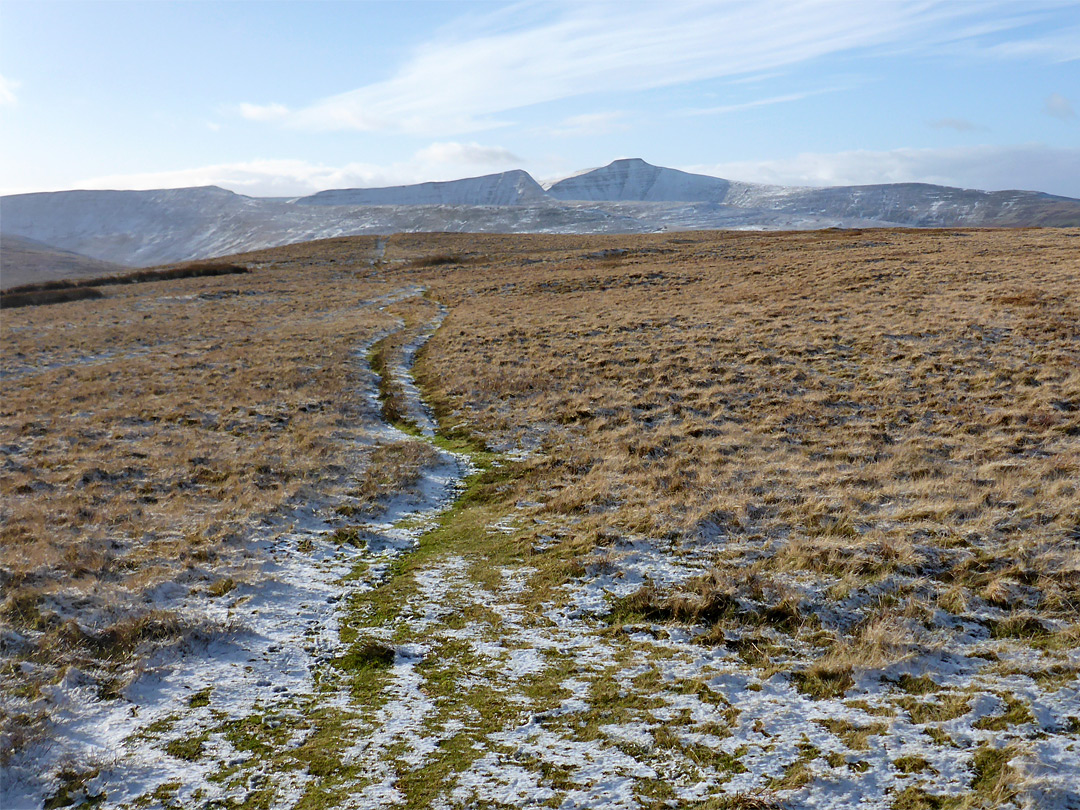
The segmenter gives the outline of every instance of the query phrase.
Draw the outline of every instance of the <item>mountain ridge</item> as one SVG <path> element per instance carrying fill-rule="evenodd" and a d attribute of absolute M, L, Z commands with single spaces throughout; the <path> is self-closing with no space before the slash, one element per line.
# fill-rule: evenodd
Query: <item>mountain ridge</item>
<path fill-rule="evenodd" d="M 94 259 L 132 266 L 144 266 L 211 257 L 328 237 L 410 231 L 577 233 L 630 233 L 663 230 L 739 229 L 799 230 L 835 227 L 891 227 L 1080 226 L 1080 200 L 1032 191 L 984 191 L 914 183 L 816 188 L 756 185 L 656 166 L 639 159 L 622 159 L 553 183 L 546 191 L 523 169 L 473 178 L 372 189 L 334 189 L 299 198 L 253 198 L 214 185 L 143 191 L 79 190 L 0 196 L 0 228 L 5 234 L 31 239 Z"/>
<path fill-rule="evenodd" d="M 516 205 L 543 200 L 546 196 L 545 190 L 525 171 L 520 169 L 507 172 L 449 181 L 437 181 L 401 186 L 326 190 L 295 200 L 299 205 Z"/>

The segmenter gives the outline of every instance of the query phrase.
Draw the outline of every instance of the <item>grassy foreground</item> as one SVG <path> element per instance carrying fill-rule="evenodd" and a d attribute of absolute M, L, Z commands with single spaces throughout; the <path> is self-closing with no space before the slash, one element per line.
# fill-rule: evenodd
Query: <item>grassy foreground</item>
<path fill-rule="evenodd" d="M 205 695 L 205 737 L 182 739 L 161 728 L 160 743 L 173 759 L 204 763 L 212 750 L 252 752 L 242 763 L 209 769 L 237 807 L 409 806 L 790 807 L 852 804 L 891 808 L 1072 807 L 1080 758 L 1080 602 L 1080 233 L 1037 231 L 881 231 L 792 234 L 681 234 L 644 237 L 393 236 L 379 265 L 367 266 L 365 242 L 334 240 L 238 257 L 255 271 L 239 279 L 203 281 L 197 295 L 242 285 L 276 303 L 240 329 L 241 298 L 199 298 L 194 310 L 173 310 L 174 281 L 140 305 L 162 307 L 165 334 L 192 312 L 223 342 L 230 371 L 248 363 L 265 377 L 182 378 L 193 404 L 300 395 L 268 383 L 309 368 L 312 345 L 337 354 L 303 380 L 338 421 L 306 427 L 309 411 L 294 406 L 278 452 L 284 461 L 267 501 L 239 448 L 220 480 L 238 493 L 174 486 L 168 512 L 137 506 L 120 479 L 96 477 L 97 509 L 119 510 L 110 524 L 81 514 L 88 502 L 74 493 L 41 515 L 31 494 L 112 458 L 106 446 L 17 441 L 53 453 L 23 468 L 26 511 L 5 511 L 5 576 L 22 577 L 3 607 L 50 656 L 48 608 L 75 586 L 110 577 L 125 558 L 125 588 L 175 578 L 203 539 L 162 547 L 129 527 L 148 517 L 167 527 L 203 518 L 212 503 L 222 532 L 306 492 L 283 482 L 310 480 L 312 490 L 339 487 L 349 522 L 417 476 L 436 446 L 467 454 L 476 466 L 462 496 L 406 554 L 376 576 L 363 562 L 352 576 L 367 583 L 348 598 L 337 657 L 318 674 L 318 690 L 283 714 L 213 720 L 214 694 Z M 349 378 L 328 370 L 359 345 L 372 344 L 372 365 L 387 371 L 436 305 L 448 307 L 447 319 L 421 351 L 414 373 L 441 426 L 434 441 L 375 442 L 354 474 L 328 475 L 329 460 L 348 426 Z M 138 366 L 135 339 L 104 327 L 127 311 L 108 302 L 79 302 L 4 321 L 38 368 L 23 385 L 27 411 L 7 414 L 6 432 L 27 437 L 31 409 L 55 398 L 58 427 L 73 372 L 44 368 L 72 352 L 65 330 L 89 347 L 107 335 L 133 346 L 108 368 L 121 381 Z M 126 532 L 132 550 L 46 587 L 48 565 Z M 202 421 L 144 429 L 139 440 L 171 448 L 219 429 Z M 351 319 L 341 291 L 368 298 L 418 286 L 428 291 Z M 108 420 L 116 444 L 127 405 L 101 406 L 91 397 L 83 420 Z M 404 395 L 383 376 L 384 415 L 408 428 Z M 169 474 L 169 456 L 143 450 L 142 474 L 154 482 Z M 161 788 L 151 804 L 180 806 L 184 784 Z M 15 562 L 25 547 L 54 555 L 36 569 Z M 210 337 L 198 358 L 172 374 L 205 374 Z M 280 317 L 279 327 L 253 341 L 269 316 Z M 395 318 L 406 329 L 373 342 Z M 228 549 L 229 539 L 211 534 L 210 549 Z M 226 570 L 207 567 L 208 591 Z"/>

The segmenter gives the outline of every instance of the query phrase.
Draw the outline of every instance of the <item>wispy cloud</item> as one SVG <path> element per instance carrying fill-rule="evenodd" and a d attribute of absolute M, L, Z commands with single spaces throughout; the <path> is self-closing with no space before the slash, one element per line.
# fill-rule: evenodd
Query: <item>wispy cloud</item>
<path fill-rule="evenodd" d="M 938 119 L 929 122 L 929 126 L 935 129 L 951 129 L 960 132 L 968 132 L 985 130 L 985 127 L 974 123 L 966 119 L 947 117 Z"/>
<path fill-rule="evenodd" d="M 15 91 L 19 88 L 20 84 L 18 81 L 0 75 L 0 107 L 5 106 L 12 106 L 16 104 L 18 99 Z"/>
<path fill-rule="evenodd" d="M 1053 93 L 1045 100 L 1043 109 L 1046 114 L 1064 121 L 1067 121 L 1076 117 L 1076 112 L 1070 100 L 1058 93 Z"/>
<path fill-rule="evenodd" d="M 1059 29 L 1053 33 L 1035 38 L 1019 38 L 989 46 L 986 50 L 990 56 L 1009 58 L 1036 58 L 1060 63 L 1080 60 L 1080 24 L 1073 24 Z"/>
<path fill-rule="evenodd" d="M 241 116 L 249 120 L 264 122 L 279 120 L 283 120 L 289 116 L 289 109 L 284 105 L 277 103 L 262 105 L 247 103 L 242 103 L 238 105 L 238 110 Z"/>
<path fill-rule="evenodd" d="M 625 119 L 625 113 L 618 111 L 604 111 L 601 112 L 581 114 L 567 117 L 555 125 L 545 130 L 546 134 L 555 137 L 592 137 L 609 134 L 628 129 Z"/>
<path fill-rule="evenodd" d="M 759 3 L 751 0 L 610 4 L 603 3 L 525 3 L 484 16 L 470 17 L 470 28 L 449 29 L 414 50 L 392 77 L 288 111 L 280 105 L 241 105 L 242 114 L 255 120 L 276 121 L 307 130 L 395 131 L 445 136 L 503 126 L 508 111 L 574 96 L 645 90 L 707 79 L 744 77 L 785 68 L 830 54 L 854 52 L 886 46 L 894 50 L 934 48 L 961 39 L 972 41 L 983 31 L 976 25 L 985 4 L 906 2 L 867 3 L 856 0 L 775 0 L 763 14 Z M 1026 20 L 1025 13 L 1015 12 L 1007 25 L 1019 28 Z M 1036 12 L 1045 5 L 1031 0 L 1024 9 Z"/>
<path fill-rule="evenodd" d="M 331 188 L 378 187 L 452 179 L 504 170 L 521 165 L 521 159 L 505 148 L 469 143 L 442 142 L 432 144 L 419 150 L 407 160 L 385 165 L 357 162 L 339 166 L 329 166 L 301 160 L 256 160 L 150 173 L 109 175 L 81 180 L 75 187 L 93 189 L 134 189 L 139 190 L 214 185 L 252 196 L 300 196 Z"/>
<path fill-rule="evenodd" d="M 447 164 L 455 166 L 476 166 L 491 167 L 520 164 L 522 159 L 505 148 L 484 146 L 477 143 L 439 142 L 419 150 L 414 157 L 417 162 L 428 164 Z"/>
<path fill-rule="evenodd" d="M 686 109 L 683 114 L 690 115 L 722 115 L 756 108 L 797 101 L 827 93 L 836 92 L 844 88 L 832 87 L 809 91 L 786 94 L 745 102 L 705 108 Z"/>
<path fill-rule="evenodd" d="M 1080 198 L 1080 148 L 1057 148 L 1036 144 L 1015 146 L 979 146 L 948 148 L 914 149 L 909 148 L 886 151 L 849 151 L 829 154 L 807 153 L 780 160 L 747 161 L 682 167 L 687 170 L 740 181 L 784 185 L 827 186 L 906 182 L 922 182 L 988 190 L 1020 189 L 1041 191 Z"/>

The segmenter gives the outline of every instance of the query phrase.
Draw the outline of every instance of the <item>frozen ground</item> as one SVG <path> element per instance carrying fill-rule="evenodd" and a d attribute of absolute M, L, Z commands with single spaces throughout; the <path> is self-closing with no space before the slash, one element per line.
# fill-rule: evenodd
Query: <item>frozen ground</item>
<path fill-rule="evenodd" d="M 232 629 L 166 652 L 119 701 L 99 702 L 72 672 L 51 696 L 61 713 L 57 743 L 28 752 L 5 773 L 4 808 L 38 807 L 66 784 L 56 772 L 66 765 L 97 774 L 68 784 L 74 804 L 99 796 L 104 807 L 589 807 L 724 806 L 720 800 L 741 797 L 790 808 L 870 808 L 988 806 L 991 782 L 1009 772 L 1025 806 L 1062 810 L 1080 807 L 1080 650 L 1040 650 L 972 624 L 935 638 L 929 630 L 918 650 L 887 668 L 859 676 L 837 696 L 814 697 L 796 688 L 788 665 L 809 656 L 796 639 L 765 627 L 756 635 L 703 643 L 695 629 L 649 623 L 625 625 L 610 621 L 611 602 L 646 585 L 673 586 L 707 570 L 709 549 L 642 537 L 623 537 L 589 556 L 568 583 L 545 589 L 541 584 L 572 525 L 543 524 L 543 543 L 499 558 L 535 520 L 526 501 L 453 534 L 437 518 L 461 488 L 469 466 L 461 457 L 442 451 L 418 483 L 363 526 L 362 543 L 341 545 L 333 541 L 334 520 L 318 510 L 298 510 L 285 526 L 268 527 L 262 580 L 214 600 L 189 598 L 189 611 Z M 427 436 L 437 428 L 408 375 L 416 350 L 438 322 L 434 321 L 391 367 L 410 396 L 410 416 Z M 379 419 L 375 380 L 371 374 L 363 392 L 371 408 L 371 441 L 410 439 Z M 792 580 L 791 586 L 810 596 L 817 583 Z"/>
<path fill-rule="evenodd" d="M 254 715 L 271 726 L 286 716 L 300 717 L 302 704 L 315 696 L 317 674 L 340 649 L 340 603 L 354 592 L 371 588 L 393 559 L 411 548 L 439 510 L 455 498 L 467 461 L 443 450 L 410 489 L 389 500 L 362 527 L 363 545 L 335 542 L 334 533 L 343 521 L 325 504 L 306 505 L 264 524 L 250 549 L 260 561 L 258 574 L 217 599 L 178 584 L 161 586 L 153 596 L 158 606 L 176 611 L 207 631 L 190 635 L 182 644 L 160 651 L 119 700 L 99 700 L 97 683 L 71 667 L 62 681 L 44 692 L 54 730 L 48 741 L 24 750 L 4 769 L 0 807 L 36 808 L 65 791 L 75 804 L 107 796 L 106 807 L 139 804 L 166 785 L 174 786 L 173 798 L 183 806 L 236 799 L 235 793 L 208 778 L 222 768 L 235 767 L 251 757 L 230 743 L 223 729 L 246 722 Z M 369 406 L 369 421 L 361 435 L 369 443 L 412 439 L 380 419 L 376 376 L 367 368 L 362 396 Z M 381 308 L 418 294 L 419 288 L 408 287 L 368 303 Z M 369 577 L 349 578 L 362 559 Z M 357 351 L 357 363 L 366 363 L 368 344 Z M 299 789 L 292 777 L 283 788 L 286 795 Z M 342 703 L 345 699 L 322 696 L 319 702 Z M 424 419 L 427 413 L 417 403 L 416 412 Z"/>
<path fill-rule="evenodd" d="M 626 627 L 615 633 L 603 619 L 611 597 L 633 593 L 643 582 L 670 583 L 701 571 L 696 559 L 645 539 L 619 542 L 548 605 L 530 601 L 528 566 L 503 569 L 497 587 L 483 588 L 465 556 L 448 555 L 417 576 L 417 591 L 392 630 L 400 650 L 379 710 L 364 719 L 353 755 L 367 777 L 357 780 L 367 801 L 379 806 L 407 801 L 393 775 L 439 773 L 450 749 L 475 751 L 431 795 L 432 806 L 502 806 L 613 807 L 686 806 L 720 796 L 758 796 L 792 808 L 895 807 L 903 795 L 934 801 L 965 797 L 979 781 L 982 762 L 972 751 L 1004 751 L 1006 761 L 1025 775 L 1030 807 L 1073 808 L 1079 806 L 1080 747 L 1076 717 L 1080 702 L 1075 674 L 1056 680 L 1001 673 L 1009 659 L 1026 654 L 973 634 L 965 642 L 860 678 L 841 697 L 816 699 L 800 692 L 785 673 L 752 667 L 733 648 L 701 645 L 691 632 L 660 626 Z M 454 616 L 486 616 L 462 626 Z M 372 633 L 386 639 L 386 627 Z"/>

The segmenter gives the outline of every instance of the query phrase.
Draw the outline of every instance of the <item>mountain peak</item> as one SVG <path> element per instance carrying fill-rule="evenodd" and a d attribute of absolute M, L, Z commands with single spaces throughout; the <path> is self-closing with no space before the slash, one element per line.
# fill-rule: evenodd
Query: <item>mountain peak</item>
<path fill-rule="evenodd" d="M 731 186 L 727 180 L 655 166 L 639 158 L 617 159 L 604 167 L 570 177 L 553 184 L 547 189 L 550 195 L 561 200 L 677 202 L 723 202 Z"/>
<path fill-rule="evenodd" d="M 501 173 L 450 181 L 429 182 L 411 185 L 379 188 L 340 189 L 320 192 L 297 200 L 298 204 L 307 205 L 518 205 L 543 199 L 547 197 L 541 186 L 524 170 L 517 169 Z"/>

